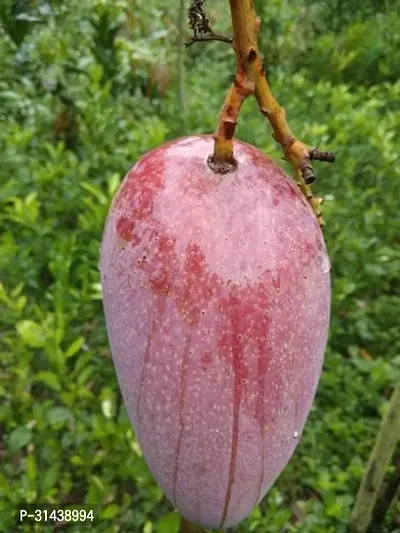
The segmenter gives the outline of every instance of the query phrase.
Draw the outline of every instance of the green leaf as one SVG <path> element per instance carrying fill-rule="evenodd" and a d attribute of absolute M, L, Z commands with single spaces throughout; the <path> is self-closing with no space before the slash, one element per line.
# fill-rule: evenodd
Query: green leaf
<path fill-rule="evenodd" d="M 24 343 L 31 347 L 43 347 L 45 343 L 45 336 L 44 331 L 41 325 L 33 321 L 29 320 L 23 320 L 17 323 L 16 328 Z"/>
<path fill-rule="evenodd" d="M 113 197 L 120 184 L 121 180 L 121 175 L 120 177 L 119 173 L 115 173 L 109 178 L 108 183 L 108 193 L 111 199 Z"/>
<path fill-rule="evenodd" d="M 99 203 L 104 205 L 107 204 L 107 198 L 106 196 L 101 189 L 97 187 L 91 183 L 87 182 L 83 182 L 79 185 L 84 189 L 90 193 L 97 199 Z"/>
<path fill-rule="evenodd" d="M 152 522 L 148 520 L 144 525 L 143 529 L 143 533 L 153 533 L 153 527 Z"/>
<path fill-rule="evenodd" d="M 161 517 L 157 522 L 156 529 L 157 533 L 179 533 L 180 525 L 180 517 L 178 513 L 174 512 L 170 512 Z"/>
<path fill-rule="evenodd" d="M 35 382 L 39 382 L 44 384 L 51 389 L 57 392 L 61 391 L 61 384 L 59 378 L 55 373 L 48 371 L 40 371 L 34 376 L 33 381 Z"/>
<path fill-rule="evenodd" d="M 72 464 L 76 465 L 81 466 L 85 465 L 85 460 L 81 457 L 77 455 L 74 455 L 70 460 L 71 464 Z"/>
<path fill-rule="evenodd" d="M 50 467 L 45 469 L 44 473 L 39 476 L 40 481 L 40 485 L 43 495 L 46 495 L 48 491 L 50 491 L 54 486 L 59 478 L 61 469 L 62 469 L 61 464 L 57 463 Z"/>
<path fill-rule="evenodd" d="M 31 441 L 32 437 L 32 431 L 28 429 L 24 426 L 19 426 L 10 434 L 8 442 L 8 446 L 10 451 L 16 451 L 22 448 Z"/>
<path fill-rule="evenodd" d="M 116 517 L 119 513 L 120 511 L 120 507 L 116 504 L 109 504 L 101 513 L 101 518 L 106 519 L 112 519 Z"/>
<path fill-rule="evenodd" d="M 53 407 L 48 410 L 46 414 L 46 418 L 48 422 L 52 425 L 61 424 L 71 419 L 72 415 L 72 414 L 67 408 L 63 407 Z"/>
<path fill-rule="evenodd" d="M 27 458 L 26 463 L 26 472 L 29 480 L 30 480 L 32 488 L 35 486 L 36 479 L 37 475 L 37 466 L 35 458 L 33 454 L 29 454 Z"/>
<path fill-rule="evenodd" d="M 80 350 L 83 345 L 85 341 L 85 337 L 78 337 L 68 348 L 65 353 L 65 357 L 68 358 L 74 355 Z"/>
<path fill-rule="evenodd" d="M 82 370 L 77 378 L 77 382 L 82 385 L 83 384 L 92 377 L 96 370 L 94 365 L 88 365 Z"/>

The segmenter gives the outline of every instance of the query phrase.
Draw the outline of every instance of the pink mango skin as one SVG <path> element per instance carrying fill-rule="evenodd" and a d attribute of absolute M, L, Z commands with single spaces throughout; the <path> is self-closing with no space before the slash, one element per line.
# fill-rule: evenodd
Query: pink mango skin
<path fill-rule="evenodd" d="M 315 216 L 294 182 L 288 179 L 277 165 L 254 147 L 241 142 L 234 142 L 238 171 L 224 175 L 214 174 L 205 161 L 213 149 L 212 136 L 194 136 L 173 141 L 145 155 L 126 176 L 111 206 L 103 237 L 100 265 L 107 329 L 120 386 L 138 440 L 150 469 L 169 499 L 187 519 L 204 527 L 229 527 L 243 520 L 265 495 L 294 452 L 313 401 L 321 371 L 327 338 L 330 309 L 330 285 L 329 262 L 323 238 Z"/>

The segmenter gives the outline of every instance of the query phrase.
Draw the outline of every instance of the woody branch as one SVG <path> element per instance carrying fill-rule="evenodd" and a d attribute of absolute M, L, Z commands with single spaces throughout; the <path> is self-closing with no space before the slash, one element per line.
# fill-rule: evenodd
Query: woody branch
<path fill-rule="evenodd" d="M 261 112 L 269 121 L 272 127 L 274 139 L 280 144 L 285 157 L 293 166 L 297 183 L 313 209 L 322 227 L 323 223 L 320 208 L 323 199 L 313 197 L 310 185 L 315 179 L 312 161 L 316 160 L 328 162 L 334 162 L 335 158 L 334 153 L 322 151 L 317 148 L 311 148 L 296 138 L 292 132 L 286 119 L 286 114 L 273 95 L 267 80 L 258 48 L 258 34 L 261 23 L 255 12 L 253 0 L 230 0 L 233 31 L 233 45 L 236 55 L 237 62 L 235 80 L 227 95 L 219 116 L 219 123 L 214 136 L 215 141 L 213 154 L 209 157 L 209 166 L 216 172 L 224 173 L 234 170 L 237 166 L 234 158 L 233 147 L 233 139 L 242 103 L 249 96 L 254 94 Z M 192 29 L 195 20 L 203 21 L 203 29 L 207 28 L 212 33 L 208 20 L 203 10 L 204 0 L 194 0 L 191 7 L 192 19 Z"/>

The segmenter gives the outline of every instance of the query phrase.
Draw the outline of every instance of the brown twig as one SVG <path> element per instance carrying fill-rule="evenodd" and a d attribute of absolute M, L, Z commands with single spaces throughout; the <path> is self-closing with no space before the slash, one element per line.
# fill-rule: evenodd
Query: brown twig
<path fill-rule="evenodd" d="M 317 147 L 311 150 L 310 151 L 310 159 L 313 160 L 318 160 L 324 162 L 334 163 L 335 161 L 335 156 L 332 152 L 320 151 Z"/>
<path fill-rule="evenodd" d="M 209 160 L 209 166 L 216 172 L 228 172 L 236 168 L 233 151 L 233 138 L 241 105 L 247 96 L 254 94 L 257 100 L 261 113 L 266 116 L 272 126 L 274 139 L 281 145 L 285 159 L 291 162 L 295 172 L 296 180 L 301 190 L 306 197 L 319 220 L 321 227 L 323 223 L 320 208 L 323 199 L 313 197 L 310 186 L 315 179 L 312 161 L 316 160 L 328 162 L 334 162 L 334 153 L 321 151 L 317 148 L 311 148 L 300 141 L 294 136 L 287 122 L 285 110 L 279 104 L 273 95 L 265 75 L 261 58 L 259 54 L 257 38 L 261 22 L 256 14 L 252 0 L 230 0 L 230 4 L 234 37 L 234 47 L 237 59 L 235 83 L 229 91 L 219 116 L 219 124 L 214 136 L 215 140 L 214 151 Z M 203 11 L 204 0 L 194 0 L 192 7 L 192 23 L 195 19 L 195 12 L 199 22 L 195 30 L 195 39 L 201 29 L 209 28 L 209 22 Z"/>
<path fill-rule="evenodd" d="M 233 156 L 233 139 L 237 123 L 237 119 L 242 105 L 245 99 L 254 92 L 254 84 L 249 81 L 245 73 L 242 69 L 238 69 L 233 83 L 227 95 L 224 103 L 219 115 L 219 122 L 217 130 L 214 135 L 215 142 L 214 153 L 209 157 L 208 162 L 209 166 L 216 172 L 221 173 L 226 173 L 234 170 L 237 166 L 236 162 Z"/>
<path fill-rule="evenodd" d="M 233 42 L 233 38 L 212 32 L 211 34 L 200 36 L 194 37 L 194 36 L 189 40 L 185 42 L 185 46 L 188 47 L 194 43 L 198 42 L 202 42 L 217 41 L 224 42 L 230 44 L 234 43 Z"/>

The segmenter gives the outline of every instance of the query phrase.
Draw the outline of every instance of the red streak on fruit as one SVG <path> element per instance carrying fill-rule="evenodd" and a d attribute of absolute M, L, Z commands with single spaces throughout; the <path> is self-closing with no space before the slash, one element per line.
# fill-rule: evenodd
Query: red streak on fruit
<path fill-rule="evenodd" d="M 232 335 L 232 352 L 233 357 L 232 362 L 234 374 L 233 397 L 233 416 L 231 446 L 231 452 L 229 468 L 228 484 L 225 497 L 220 527 L 224 526 L 228 512 L 229 506 L 231 500 L 232 488 L 235 479 L 237 454 L 239 435 L 239 415 L 243 392 L 243 380 L 246 380 L 247 374 L 243 358 L 243 351 L 241 342 L 242 336 L 237 333 L 240 329 L 240 319 L 239 314 L 232 311 L 231 317 Z M 229 301 L 229 308 L 232 310 L 239 305 L 239 301 L 235 297 Z"/>
<path fill-rule="evenodd" d="M 186 340 L 181 368 L 180 379 L 179 411 L 179 433 L 177 446 L 175 454 L 173 476 L 172 501 L 176 507 L 176 485 L 178 477 L 179 459 L 181 449 L 182 439 L 184 429 L 184 425 L 183 410 L 184 412 L 186 394 L 188 369 L 190 343 L 191 339 L 189 335 Z"/>
<path fill-rule="evenodd" d="M 151 212 L 154 199 L 157 193 L 163 185 L 164 165 L 162 158 L 152 157 L 147 153 L 135 167 L 134 179 L 129 179 L 132 175 L 133 169 L 128 173 L 127 177 L 122 184 L 112 205 L 113 210 L 117 210 L 128 200 L 130 207 L 136 218 L 140 220 L 149 216 Z M 147 178 L 150 167 L 152 174 L 152 178 L 151 183 Z"/>

